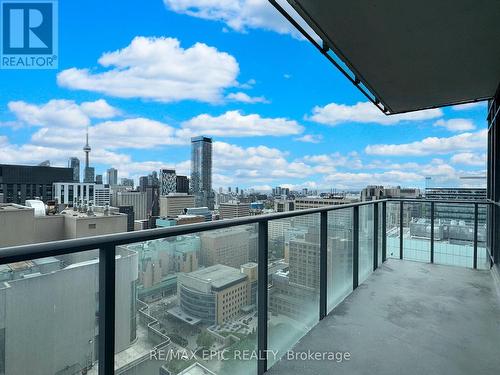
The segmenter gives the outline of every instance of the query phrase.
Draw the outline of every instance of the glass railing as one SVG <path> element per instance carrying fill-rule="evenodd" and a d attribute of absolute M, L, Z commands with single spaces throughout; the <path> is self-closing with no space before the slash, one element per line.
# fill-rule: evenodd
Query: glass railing
<path fill-rule="evenodd" d="M 142 375 L 204 373 L 213 374 L 263 374 L 388 258 L 393 258 L 486 269 L 490 267 L 490 258 L 486 245 L 486 203 L 381 200 L 374 201 L 151 230 L 0 249 L 0 274 L 3 282 L 0 288 L 0 374 L 117 374 Z"/>
<path fill-rule="evenodd" d="M 416 261 L 471 268 L 486 269 L 491 268 L 491 259 L 486 245 L 487 239 L 487 232 L 488 204 L 471 201 L 444 201 L 405 200 L 397 202 L 392 201 L 387 203 L 388 211 L 387 226 L 387 245 L 388 257 Z M 389 215 L 399 218 L 399 225 Z M 395 213 L 399 210 L 399 215 Z"/>

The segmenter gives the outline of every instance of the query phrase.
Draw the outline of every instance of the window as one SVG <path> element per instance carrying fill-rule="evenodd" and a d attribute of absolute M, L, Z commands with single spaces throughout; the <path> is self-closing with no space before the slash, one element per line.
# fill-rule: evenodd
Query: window
<path fill-rule="evenodd" d="M 94 222 L 93 224 L 89 224 L 89 229 L 96 229 L 96 225 Z"/>

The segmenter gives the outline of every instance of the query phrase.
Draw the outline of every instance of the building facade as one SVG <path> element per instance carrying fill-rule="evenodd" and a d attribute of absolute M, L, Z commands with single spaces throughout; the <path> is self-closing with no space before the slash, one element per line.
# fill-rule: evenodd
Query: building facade
<path fill-rule="evenodd" d="M 107 181 L 108 185 L 113 186 L 118 185 L 118 170 L 114 168 L 109 168 L 107 171 Z"/>
<path fill-rule="evenodd" d="M 185 209 L 189 208 L 194 207 L 195 203 L 195 197 L 192 195 L 183 194 L 179 193 L 172 193 L 168 195 L 160 197 L 160 216 L 167 217 L 173 217 L 184 214 Z"/>
<path fill-rule="evenodd" d="M 80 182 L 80 160 L 76 157 L 71 157 L 68 162 L 68 168 L 71 168 L 73 171 L 73 181 L 76 182 Z"/>
<path fill-rule="evenodd" d="M 212 138 L 202 137 L 195 137 L 191 139 L 191 190 L 195 197 L 195 203 L 196 207 L 207 207 L 212 211 L 214 208 L 214 198 L 212 188 Z"/>
<path fill-rule="evenodd" d="M 176 174 L 175 170 L 167 169 L 161 169 L 160 172 L 160 196 L 164 196 L 168 195 L 177 191 L 177 181 Z"/>
<path fill-rule="evenodd" d="M 26 200 L 34 199 L 38 198 L 44 202 L 50 201 L 54 199 L 53 190 L 53 184 L 56 182 L 74 182 L 74 171 L 70 168 L 12 165 L 0 164 L 0 192 L 3 196 L 3 203 L 9 203 L 24 204 Z"/>

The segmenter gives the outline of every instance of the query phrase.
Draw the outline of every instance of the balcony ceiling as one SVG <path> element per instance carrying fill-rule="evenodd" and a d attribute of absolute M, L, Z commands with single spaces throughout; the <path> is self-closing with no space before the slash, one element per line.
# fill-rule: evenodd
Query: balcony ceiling
<path fill-rule="evenodd" d="M 500 0 L 432 0 L 412 1 L 390 0 L 381 1 L 367 0 L 340 1 L 336 0 L 288 0 L 305 20 L 391 113 L 397 113 L 492 98 L 500 81 Z"/>

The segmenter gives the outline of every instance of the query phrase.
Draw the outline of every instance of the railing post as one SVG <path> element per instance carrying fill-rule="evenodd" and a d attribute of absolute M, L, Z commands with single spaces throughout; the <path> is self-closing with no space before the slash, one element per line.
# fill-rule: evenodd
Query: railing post
<path fill-rule="evenodd" d="M 382 262 L 384 263 L 387 259 L 387 234 L 386 236 L 387 228 L 386 230 L 387 224 L 386 218 L 387 210 L 387 202 L 383 201 L 385 202 L 382 202 Z"/>
<path fill-rule="evenodd" d="M 473 268 L 477 270 L 478 252 L 478 214 L 479 208 L 478 203 L 474 203 L 474 237 L 473 264 Z"/>
<path fill-rule="evenodd" d="M 435 211 L 435 203 L 433 202 L 431 202 L 431 208 L 430 212 L 431 220 L 431 226 L 430 231 L 431 229 L 430 238 L 430 263 L 434 263 L 434 227 L 435 221 L 434 223 Z"/>
<path fill-rule="evenodd" d="M 268 318 L 268 221 L 262 221 L 258 223 L 258 328 L 257 326 L 258 334 L 257 342 L 258 356 L 258 375 L 263 375 L 267 370 L 267 352 Z"/>
<path fill-rule="evenodd" d="M 99 249 L 99 330 L 98 353 L 98 375 L 108 375 L 114 373 L 115 333 L 115 257 L 116 251 L 115 246 L 105 246 Z"/>
<path fill-rule="evenodd" d="M 355 206 L 353 209 L 353 290 L 357 288 L 359 284 L 359 206 Z"/>
<path fill-rule="evenodd" d="M 378 219 L 379 219 L 378 214 L 379 210 L 378 209 L 378 203 L 374 203 L 376 204 L 373 204 L 373 271 L 375 271 L 378 267 L 378 232 L 379 228 Z"/>
<path fill-rule="evenodd" d="M 327 267 L 328 263 L 327 246 L 328 217 L 328 212 L 325 211 L 320 213 L 320 281 L 320 304 L 319 308 L 320 316 L 320 320 L 326 316 L 327 312 Z"/>
<path fill-rule="evenodd" d="M 402 261 L 403 257 L 403 236 L 404 220 L 403 211 L 404 213 L 403 207 L 404 209 L 404 202 L 402 201 L 400 201 L 400 258 Z"/>

